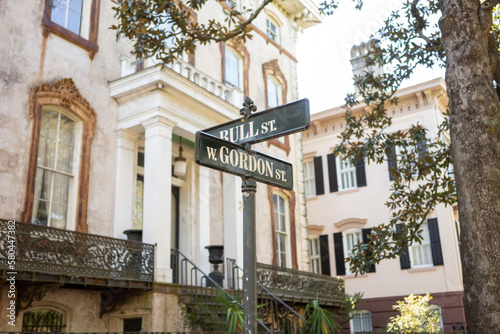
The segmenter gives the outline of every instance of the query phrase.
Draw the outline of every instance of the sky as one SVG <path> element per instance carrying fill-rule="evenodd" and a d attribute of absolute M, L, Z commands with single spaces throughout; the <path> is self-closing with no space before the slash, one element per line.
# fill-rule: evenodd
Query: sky
<path fill-rule="evenodd" d="M 362 11 L 355 10 L 352 1 L 343 1 L 341 6 L 333 16 L 324 16 L 322 23 L 306 29 L 299 36 L 297 43 L 297 65 L 299 98 L 308 98 L 310 102 L 311 114 L 342 105 L 346 94 L 354 91 L 352 78 L 353 76 L 350 61 L 350 50 L 353 45 L 358 45 L 368 40 L 370 35 L 383 25 L 383 21 L 388 17 L 391 11 L 400 8 L 402 0 L 366 0 Z M 405 86 L 433 79 L 444 75 L 442 70 L 420 69 Z"/>

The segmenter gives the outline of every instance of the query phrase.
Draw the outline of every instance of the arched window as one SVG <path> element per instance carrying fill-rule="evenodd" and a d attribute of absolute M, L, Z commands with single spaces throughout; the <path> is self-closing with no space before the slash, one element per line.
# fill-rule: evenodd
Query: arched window
<path fill-rule="evenodd" d="M 71 79 L 64 79 L 50 84 L 45 84 L 32 88 L 30 92 L 30 116 L 32 120 L 32 129 L 31 142 L 24 208 L 22 215 L 22 220 L 33 223 L 67 229 L 74 229 L 81 232 L 87 232 L 87 210 L 91 153 L 91 145 L 95 129 L 96 115 L 86 100 L 82 98 Z"/>
<path fill-rule="evenodd" d="M 74 190 L 77 186 L 78 168 L 79 150 L 77 144 L 81 135 L 81 130 L 77 122 L 53 105 L 42 111 L 40 134 L 39 140 L 33 203 L 32 223 L 39 225 L 49 226 L 64 229 L 68 227 L 68 221 L 74 221 L 74 210 L 69 210 L 70 205 L 74 207 L 76 203 L 76 194 Z"/>
<path fill-rule="evenodd" d="M 25 332 L 34 332 L 39 333 L 56 332 L 62 332 L 65 326 L 64 321 L 63 314 L 53 310 L 49 309 L 42 308 L 40 309 L 36 309 L 29 311 L 24 312 L 23 316 L 22 331 Z"/>
<path fill-rule="evenodd" d="M 234 50 L 232 48 L 226 47 L 225 50 L 225 63 L 224 72 L 225 84 L 238 88 L 242 89 L 242 60 L 240 55 Z"/>
<path fill-rule="evenodd" d="M 280 26 L 275 19 L 274 19 L 269 16 L 267 17 L 266 18 L 266 35 L 275 42 L 279 44 L 280 42 Z"/>
<path fill-rule="evenodd" d="M 248 96 L 249 92 L 248 78 L 248 74 L 250 62 L 250 56 L 244 44 L 241 41 L 230 40 L 220 44 L 222 63 L 222 81 L 227 85 L 238 88 L 242 91 L 244 96 Z"/>
<path fill-rule="evenodd" d="M 277 106 L 281 104 L 282 100 L 282 89 L 280 81 L 278 80 L 273 76 L 269 75 L 267 78 L 267 102 L 268 108 L 276 107 Z"/>

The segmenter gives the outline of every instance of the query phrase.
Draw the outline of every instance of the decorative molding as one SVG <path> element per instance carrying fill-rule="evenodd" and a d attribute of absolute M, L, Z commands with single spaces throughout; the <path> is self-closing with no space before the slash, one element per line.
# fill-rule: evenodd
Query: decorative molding
<path fill-rule="evenodd" d="M 337 229 L 342 231 L 345 230 L 352 228 L 359 228 L 361 229 L 365 227 L 367 223 L 368 219 L 352 218 L 348 218 L 335 223 L 334 225 Z"/>
<path fill-rule="evenodd" d="M 34 302 L 38 302 L 42 300 L 45 296 L 47 292 L 50 288 L 58 288 L 63 285 L 60 283 L 52 283 L 48 284 L 24 285 L 22 285 L 18 288 L 18 292 L 16 298 L 16 316 L 22 311 L 30 308 Z"/>
<path fill-rule="evenodd" d="M 33 206 L 33 199 L 37 165 L 38 151 L 42 113 L 45 106 L 52 105 L 64 106 L 71 114 L 77 117 L 82 124 L 80 163 L 78 186 L 78 197 L 77 201 L 75 229 L 81 232 L 88 232 L 87 217 L 88 194 L 91 154 L 91 146 L 95 131 L 96 121 L 96 114 L 88 101 L 82 97 L 71 78 L 66 78 L 55 82 L 43 84 L 32 88 L 29 95 L 29 115 L 31 119 L 31 139 L 29 161 L 25 194 L 24 208 L 21 214 L 21 220 L 27 222 L 31 222 Z"/>
<path fill-rule="evenodd" d="M 313 235 L 314 236 L 319 236 L 323 231 L 325 226 L 321 225 L 313 225 L 309 224 L 308 227 L 309 236 Z"/>

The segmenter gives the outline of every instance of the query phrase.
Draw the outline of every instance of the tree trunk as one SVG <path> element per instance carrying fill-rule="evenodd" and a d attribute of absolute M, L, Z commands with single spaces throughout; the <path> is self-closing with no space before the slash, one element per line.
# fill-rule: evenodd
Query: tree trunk
<path fill-rule="evenodd" d="M 449 99 L 451 130 L 452 153 L 457 187 L 459 213 L 461 229 L 461 251 L 464 291 L 464 300 L 468 333 L 492 333 L 500 330 L 500 138 L 498 130 L 490 131 L 491 118 L 500 120 L 500 104 L 493 82 L 492 68 L 488 54 L 488 23 L 484 16 L 479 0 L 441 0 L 442 17 L 439 22 L 446 56 L 446 80 Z"/>

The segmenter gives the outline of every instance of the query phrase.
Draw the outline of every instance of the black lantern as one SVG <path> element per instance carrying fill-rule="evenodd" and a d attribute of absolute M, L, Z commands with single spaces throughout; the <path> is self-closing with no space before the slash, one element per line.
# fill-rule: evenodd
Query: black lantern
<path fill-rule="evenodd" d="M 213 272 L 209 273 L 209 277 L 222 287 L 224 278 L 224 274 L 218 270 L 220 264 L 223 263 L 223 252 L 224 246 L 220 245 L 215 245 L 209 246 L 204 247 L 209 250 L 209 261 L 214 267 Z M 214 286 L 210 281 L 207 284 L 207 286 Z"/>

